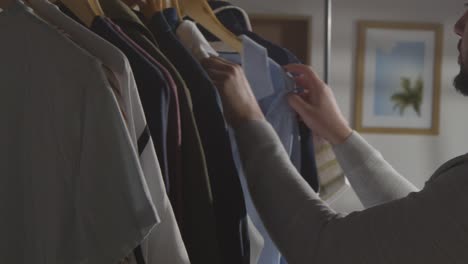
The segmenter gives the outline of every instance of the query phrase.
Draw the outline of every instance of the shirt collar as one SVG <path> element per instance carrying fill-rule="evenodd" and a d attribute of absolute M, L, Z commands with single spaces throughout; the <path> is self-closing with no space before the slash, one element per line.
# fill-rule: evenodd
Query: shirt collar
<path fill-rule="evenodd" d="M 241 35 L 243 43 L 242 63 L 244 71 L 249 82 L 253 89 L 256 99 L 260 100 L 271 95 L 275 93 L 274 87 L 272 81 L 270 67 L 270 62 L 267 50 L 262 46 L 257 43 L 245 35 Z"/>
<path fill-rule="evenodd" d="M 193 56 L 199 60 L 213 56 L 219 56 L 217 52 L 212 48 L 210 44 L 203 35 L 197 27 L 196 24 L 191 21 L 186 20 L 181 23 L 177 29 L 177 34 L 181 41 L 187 49 L 191 51 Z"/>
<path fill-rule="evenodd" d="M 270 65 L 270 60 L 266 49 L 245 35 L 241 35 L 240 37 L 243 43 L 243 51 L 242 55 L 239 54 L 242 66 L 256 98 L 260 100 L 271 95 L 275 92 L 272 80 Z M 223 42 L 218 41 L 216 42 L 210 42 L 210 45 L 218 52 L 225 54 L 237 53 L 230 47 Z"/>
<path fill-rule="evenodd" d="M 215 42 L 210 42 L 211 47 L 213 47 L 217 52 L 224 53 L 237 53 L 232 47 L 228 46 L 225 42 L 221 41 L 213 41 Z"/>

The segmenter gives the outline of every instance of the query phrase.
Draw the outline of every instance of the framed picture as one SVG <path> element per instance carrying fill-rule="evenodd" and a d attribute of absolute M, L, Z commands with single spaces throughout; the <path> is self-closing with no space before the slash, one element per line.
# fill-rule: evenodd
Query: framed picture
<path fill-rule="evenodd" d="M 435 135 L 439 133 L 439 113 L 441 66 L 443 27 L 439 24 L 427 24 L 359 21 L 358 26 L 356 93 L 355 129 L 360 132 L 377 133 L 408 134 L 420 134 Z"/>

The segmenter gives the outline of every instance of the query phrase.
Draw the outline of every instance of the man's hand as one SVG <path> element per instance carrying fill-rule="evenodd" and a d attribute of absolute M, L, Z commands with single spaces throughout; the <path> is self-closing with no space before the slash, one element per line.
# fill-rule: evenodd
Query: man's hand
<path fill-rule="evenodd" d="M 304 93 L 299 95 L 295 94 L 291 94 L 288 99 L 291 106 L 301 117 L 307 125 L 314 133 L 335 145 L 343 142 L 351 135 L 352 130 L 343 116 L 336 102 L 333 92 L 316 74 L 311 67 L 305 65 L 293 64 L 285 67 L 286 71 L 292 73 L 295 77 L 297 86 L 305 89 Z"/>
<path fill-rule="evenodd" d="M 233 127 L 239 126 L 244 122 L 252 120 L 264 120 L 265 118 L 260 108 L 248 82 L 241 66 L 216 57 L 212 57 L 202 61 L 202 64 L 205 68 L 219 92 L 223 105 L 225 117 L 228 123 Z"/>

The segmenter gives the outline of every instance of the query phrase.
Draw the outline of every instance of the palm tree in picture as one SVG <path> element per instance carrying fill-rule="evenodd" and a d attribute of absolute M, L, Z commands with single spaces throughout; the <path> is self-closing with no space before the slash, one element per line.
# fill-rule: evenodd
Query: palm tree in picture
<path fill-rule="evenodd" d="M 404 91 L 399 91 L 393 94 L 390 99 L 394 104 L 394 110 L 398 110 L 402 117 L 407 107 L 412 107 L 417 114 L 421 117 L 421 107 L 423 96 L 423 91 L 424 85 L 423 81 L 420 76 L 415 82 L 414 86 L 410 78 L 402 77 L 401 80 L 401 87 Z"/>

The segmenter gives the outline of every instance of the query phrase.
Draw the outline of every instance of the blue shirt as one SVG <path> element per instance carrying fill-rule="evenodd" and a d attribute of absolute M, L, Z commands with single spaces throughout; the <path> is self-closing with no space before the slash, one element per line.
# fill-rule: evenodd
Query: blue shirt
<path fill-rule="evenodd" d="M 242 57 L 239 53 L 225 52 L 220 52 L 221 57 L 235 63 L 242 65 L 250 85 L 268 122 L 272 125 L 279 136 L 294 165 L 299 168 L 301 164 L 300 144 L 299 139 L 300 139 L 298 126 L 295 112 L 289 105 L 287 101 L 287 94 L 296 91 L 296 86 L 294 80 L 290 74 L 286 73 L 281 66 L 269 58 L 267 50 L 246 36 L 242 36 L 244 49 Z"/>
<path fill-rule="evenodd" d="M 242 65 L 252 89 L 267 120 L 274 128 L 291 159 L 296 168 L 300 168 L 301 164 L 301 151 L 299 131 L 298 125 L 295 113 L 288 104 L 286 95 L 294 91 L 296 87 L 294 81 L 290 75 L 283 70 L 281 66 L 276 63 L 268 57 L 267 50 L 246 36 L 242 36 L 244 49 L 242 55 L 230 52 L 220 52 L 221 57 L 235 63 Z M 260 218 L 253 204 L 244 175 L 241 173 L 241 182 L 245 195 L 247 211 L 253 223 L 264 238 L 264 247 L 259 259 L 258 264 L 273 264 L 280 263 L 281 255 L 279 251 L 269 235 Z M 231 130 L 231 138 L 237 166 L 241 169 L 241 164 L 236 143 Z"/>

